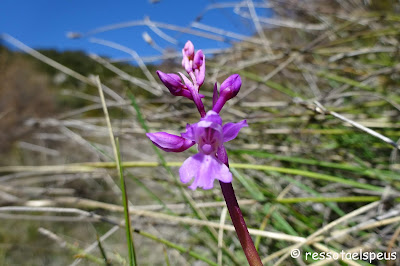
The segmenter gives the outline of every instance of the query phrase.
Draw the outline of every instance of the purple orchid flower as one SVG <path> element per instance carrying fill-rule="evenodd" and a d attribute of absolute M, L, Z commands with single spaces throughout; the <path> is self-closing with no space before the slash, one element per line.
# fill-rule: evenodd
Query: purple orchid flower
<path fill-rule="evenodd" d="M 216 155 L 218 149 L 223 147 L 223 143 L 235 139 L 241 128 L 248 126 L 246 120 L 236 123 L 228 123 L 222 126 L 222 120 L 218 113 L 211 110 L 197 123 L 191 125 L 187 125 L 185 133 L 181 133 L 181 136 L 177 136 L 163 132 L 151 133 L 146 134 L 153 143 L 158 147 L 168 152 L 180 152 L 185 150 L 197 143 L 199 153 L 186 159 L 179 170 L 180 179 L 184 184 L 194 179 L 193 183 L 188 187 L 194 191 L 197 187 L 205 189 L 209 189 L 213 188 L 214 179 L 217 179 L 225 183 L 230 183 L 232 180 L 232 175 L 228 168 Z"/>

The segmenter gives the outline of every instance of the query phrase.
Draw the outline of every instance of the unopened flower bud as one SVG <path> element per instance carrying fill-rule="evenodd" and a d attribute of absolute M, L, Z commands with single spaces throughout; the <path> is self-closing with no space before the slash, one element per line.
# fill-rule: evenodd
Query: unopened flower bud
<path fill-rule="evenodd" d="M 172 94 L 176 96 L 181 95 L 180 92 L 181 91 L 183 86 L 180 76 L 176 74 L 172 73 L 165 73 L 161 71 L 156 71 L 156 72 L 163 84 L 168 88 L 171 93 Z"/>
<path fill-rule="evenodd" d="M 204 63 L 204 52 L 203 54 L 202 50 L 198 50 L 195 54 L 194 56 L 193 63 L 193 68 L 195 69 L 199 69 Z"/>
<path fill-rule="evenodd" d="M 242 83 L 241 80 L 240 75 L 236 74 L 234 74 L 229 77 L 221 84 L 220 91 L 220 95 L 224 97 L 227 101 L 228 100 L 236 96 L 238 93 L 240 89 Z"/>
<path fill-rule="evenodd" d="M 194 46 L 192 42 L 191 41 L 187 41 L 183 49 L 182 50 L 183 59 L 182 60 L 182 65 L 185 70 L 189 73 L 193 71 L 193 66 L 194 50 Z"/>
<path fill-rule="evenodd" d="M 183 49 L 182 50 L 183 56 L 189 57 L 189 59 L 193 59 L 194 53 L 194 46 L 192 42 L 191 41 L 187 41 Z"/>
<path fill-rule="evenodd" d="M 193 69 L 195 74 L 196 80 L 196 82 L 199 87 L 201 87 L 204 82 L 205 78 L 205 56 L 202 51 L 203 50 L 198 50 L 200 51 L 197 51 L 194 57 L 193 64 Z"/>
<path fill-rule="evenodd" d="M 188 78 L 181 73 L 178 73 L 182 76 L 172 73 L 165 73 L 159 70 L 156 72 L 162 82 L 168 89 L 172 95 L 177 96 L 182 96 L 187 98 L 193 100 L 192 93 L 191 95 L 190 89 L 194 90 L 193 85 Z M 204 95 L 200 94 L 199 95 L 200 98 L 204 98 Z M 182 81 L 183 78 L 183 83 Z"/>
<path fill-rule="evenodd" d="M 221 84 L 219 98 L 218 96 L 217 88 L 216 84 L 214 87 L 213 102 L 213 111 L 219 113 L 227 101 L 231 99 L 237 95 L 240 89 L 241 85 L 241 79 L 239 75 L 238 74 L 234 74 L 229 77 Z M 218 98 L 216 101 L 217 96 Z"/>

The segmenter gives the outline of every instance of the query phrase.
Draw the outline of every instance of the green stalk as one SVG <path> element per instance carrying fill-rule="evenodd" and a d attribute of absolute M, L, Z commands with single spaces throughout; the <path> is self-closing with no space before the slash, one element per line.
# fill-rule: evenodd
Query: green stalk
<path fill-rule="evenodd" d="M 123 174 L 123 167 L 121 161 L 118 138 L 114 138 L 114 136 L 108 111 L 103 92 L 102 85 L 98 76 L 95 79 L 99 92 L 106 122 L 109 133 L 110 141 L 112 146 L 118 172 L 120 179 L 121 185 L 122 199 L 124 207 L 124 212 L 126 227 L 126 238 L 128 246 L 129 260 L 130 265 L 132 266 L 136 265 L 136 257 L 133 240 L 133 236 L 131 234 L 131 222 L 130 220 L 127 195 L 125 187 L 125 182 Z"/>
<path fill-rule="evenodd" d="M 232 167 L 246 169 L 262 170 L 267 171 L 272 171 L 289 174 L 298 175 L 326 181 L 345 184 L 354 187 L 361 188 L 374 191 L 383 191 L 383 188 L 365 183 L 361 183 L 351 180 L 324 174 L 318 173 L 302 170 L 289 168 L 285 168 L 272 166 L 263 165 L 243 164 L 231 164 Z"/>
<path fill-rule="evenodd" d="M 323 77 L 342 83 L 346 84 L 363 89 L 370 91 L 376 91 L 376 88 L 371 87 L 355 80 L 345 77 L 339 76 L 331 73 L 323 72 L 325 71 L 321 71 L 316 73 L 318 74 L 316 75 Z"/>
<path fill-rule="evenodd" d="M 96 235 L 98 246 L 101 254 L 103 258 L 104 262 L 106 266 L 111 266 L 111 265 L 104 249 L 100 240 L 99 235 Z"/>
<path fill-rule="evenodd" d="M 322 203 L 327 202 L 372 202 L 377 201 L 381 199 L 381 197 L 377 196 L 347 196 L 343 197 L 313 197 L 293 198 L 289 198 L 275 199 L 274 202 L 289 204 L 307 202 L 318 202 Z M 400 201 L 400 197 L 393 199 L 398 202 Z"/>
<path fill-rule="evenodd" d="M 117 155 L 117 161 L 120 180 L 121 191 L 122 193 L 122 198 L 124 209 L 124 216 L 125 220 L 126 238 L 128 247 L 129 257 L 129 261 L 131 266 L 137 265 L 136 258 L 135 249 L 134 247 L 133 236 L 131 233 L 131 222 L 129 213 L 129 209 L 127 196 L 125 182 L 123 172 L 123 167 L 121 163 L 119 144 L 118 138 L 116 138 L 115 143 L 116 141 Z"/>
<path fill-rule="evenodd" d="M 313 159 L 308 159 L 297 157 L 285 156 L 273 154 L 265 152 L 248 150 L 237 150 L 230 153 L 239 153 L 239 154 L 243 153 L 251 155 L 256 157 L 263 158 L 269 158 L 275 160 L 283 161 L 302 164 L 313 165 L 321 167 L 332 168 L 342 170 L 355 172 L 359 174 L 374 178 L 379 177 L 383 179 L 384 178 L 397 179 L 393 172 L 383 170 L 375 169 L 370 168 L 351 165 L 349 164 L 320 161 Z"/>

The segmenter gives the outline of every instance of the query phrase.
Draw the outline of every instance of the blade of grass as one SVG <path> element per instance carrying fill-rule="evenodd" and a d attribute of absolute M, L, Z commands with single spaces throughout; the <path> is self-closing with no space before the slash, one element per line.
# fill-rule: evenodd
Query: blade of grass
<path fill-rule="evenodd" d="M 269 158 L 275 160 L 283 161 L 302 164 L 313 165 L 322 167 L 331 168 L 350 171 L 355 172 L 359 174 L 374 178 L 377 177 L 384 179 L 394 179 L 399 178 L 395 174 L 389 171 L 382 170 L 369 168 L 365 166 L 361 167 L 348 164 L 340 163 L 336 163 L 316 160 L 314 159 L 308 159 L 296 157 L 289 156 L 285 156 L 273 154 L 261 151 L 245 150 L 236 150 L 230 152 L 236 154 L 234 153 L 242 154 L 242 153 L 251 155 L 255 157 L 262 158 Z"/>
<path fill-rule="evenodd" d="M 169 266 L 170 266 L 170 263 L 166 247 L 164 245 L 163 250 L 164 256 L 166 265 Z"/>
<path fill-rule="evenodd" d="M 126 189 L 125 181 L 123 173 L 123 168 L 121 164 L 120 165 L 121 160 L 120 156 L 119 143 L 118 138 L 116 138 L 117 157 L 117 161 L 119 173 L 120 181 L 120 185 L 122 193 L 122 198 L 124 209 L 124 213 L 126 233 L 127 242 L 129 254 L 129 261 L 131 266 L 137 265 L 136 259 L 135 246 L 134 248 L 133 236 L 131 233 L 131 221 L 129 211 L 129 206 L 127 194 Z"/>
<path fill-rule="evenodd" d="M 103 258 L 104 262 L 106 266 L 111 266 L 111 264 L 108 259 L 105 251 L 100 240 L 99 235 L 96 235 L 97 241 L 98 246 L 101 254 Z"/>
<path fill-rule="evenodd" d="M 128 247 L 129 258 L 129 262 L 131 266 L 137 265 L 136 261 L 136 257 L 133 239 L 131 232 L 131 222 L 129 213 L 129 209 L 126 189 L 125 188 L 125 182 L 123 174 L 123 167 L 121 162 L 118 139 L 115 139 L 113 133 L 110 119 L 103 92 L 100 80 L 98 76 L 95 79 L 96 84 L 97 84 L 101 100 L 109 134 L 110 139 L 112 146 L 116 163 L 116 165 L 120 179 L 120 186 L 122 193 L 122 198 L 124 209 L 124 213 L 126 228 L 126 239 Z"/>
<path fill-rule="evenodd" d="M 354 187 L 361 188 L 374 191 L 383 191 L 383 188 L 376 186 L 347 179 L 330 175 L 323 174 L 309 171 L 296 169 L 279 167 L 262 165 L 232 163 L 231 166 L 236 168 L 261 170 L 278 172 L 283 173 L 302 176 L 332 182 L 345 184 Z"/>
<path fill-rule="evenodd" d="M 376 91 L 376 88 L 371 87 L 355 80 L 345 77 L 336 75 L 331 73 L 320 71 L 321 72 L 317 72 L 317 75 L 334 81 L 346 84 L 366 90 L 371 91 Z"/>
<path fill-rule="evenodd" d="M 382 198 L 378 196 L 346 196 L 342 197 L 314 197 L 292 198 L 286 198 L 273 200 L 276 202 L 287 204 L 299 203 L 306 202 L 319 202 L 323 203 L 332 202 L 371 202 L 378 201 Z M 398 197 L 393 200 L 398 201 L 400 201 L 400 197 Z"/>
<path fill-rule="evenodd" d="M 318 197 L 318 196 L 322 195 L 316 191 L 308 186 L 307 186 L 300 182 L 290 177 L 283 175 L 279 175 L 279 176 L 284 178 L 285 179 L 289 182 L 293 184 L 307 192 Z M 345 214 L 345 212 L 340 209 L 337 205 L 331 202 L 326 202 L 326 205 L 330 208 L 336 213 L 340 216 L 344 216 Z"/>
<path fill-rule="evenodd" d="M 168 211 L 168 213 L 173 214 L 173 213 L 166 205 L 162 200 L 161 198 L 156 195 L 158 194 L 156 194 L 152 191 L 140 180 L 136 177 L 131 174 L 128 174 L 128 178 L 129 177 L 133 180 L 149 195 L 161 205 L 164 209 Z"/>
<path fill-rule="evenodd" d="M 264 209 L 265 213 L 271 213 L 272 218 L 276 220 L 277 224 L 280 227 L 274 227 L 280 231 L 286 231 L 286 233 L 293 235 L 298 236 L 298 234 L 288 222 L 276 211 L 272 209 L 273 205 L 267 203 L 267 204 L 264 205 Z"/>
<path fill-rule="evenodd" d="M 235 177 L 248 191 L 255 200 L 259 201 L 263 201 L 266 199 L 262 192 L 258 189 L 256 184 L 255 183 L 252 179 L 243 177 L 236 169 L 231 167 L 230 169 L 232 173 Z"/>

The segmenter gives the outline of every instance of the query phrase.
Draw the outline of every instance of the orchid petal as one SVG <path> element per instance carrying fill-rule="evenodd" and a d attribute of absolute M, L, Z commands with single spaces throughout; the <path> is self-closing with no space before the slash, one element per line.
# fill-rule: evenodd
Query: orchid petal
<path fill-rule="evenodd" d="M 232 175 L 229 170 L 230 169 L 219 160 L 213 156 L 209 155 L 205 155 L 201 153 L 199 153 L 185 160 L 180 169 L 179 168 L 180 179 L 183 183 L 187 183 L 194 178 L 193 183 L 188 187 L 193 190 L 194 190 L 198 187 L 205 189 L 211 189 L 213 186 L 214 180 L 217 179 L 225 183 L 228 183 L 232 181 Z"/>
<path fill-rule="evenodd" d="M 228 123 L 223 126 L 223 142 L 227 142 L 236 138 L 239 132 L 242 127 L 247 127 L 248 125 L 246 121 L 247 120 L 243 120 L 237 123 Z"/>
<path fill-rule="evenodd" d="M 217 113 L 214 111 L 211 110 L 207 112 L 205 117 L 201 119 L 201 121 L 205 121 L 215 123 L 221 125 L 222 125 L 222 120 L 218 113 Z"/>
<path fill-rule="evenodd" d="M 183 67 L 188 73 L 192 72 L 192 64 L 188 57 L 184 56 L 182 60 L 182 65 Z"/>
<path fill-rule="evenodd" d="M 191 94 L 189 90 L 184 89 L 180 92 L 180 96 L 182 96 L 191 100 L 193 100 L 192 94 Z"/>
<path fill-rule="evenodd" d="M 189 148 L 195 144 L 195 142 L 185 138 L 167 133 L 165 132 L 158 132 L 156 133 L 146 133 L 146 135 L 156 146 L 165 151 L 170 152 L 181 152 Z"/>
<path fill-rule="evenodd" d="M 217 153 L 218 159 L 223 163 L 227 165 L 229 164 L 227 152 L 224 146 L 225 145 L 220 145 L 218 148 Z"/>
<path fill-rule="evenodd" d="M 182 133 L 181 134 L 182 137 L 188 139 L 192 141 L 195 141 L 195 132 L 197 125 L 197 123 L 193 124 L 194 125 L 187 124 L 186 128 L 186 132 Z"/>

